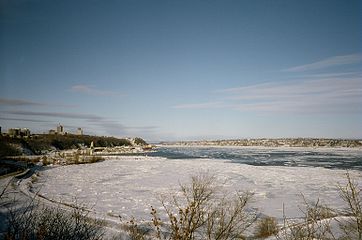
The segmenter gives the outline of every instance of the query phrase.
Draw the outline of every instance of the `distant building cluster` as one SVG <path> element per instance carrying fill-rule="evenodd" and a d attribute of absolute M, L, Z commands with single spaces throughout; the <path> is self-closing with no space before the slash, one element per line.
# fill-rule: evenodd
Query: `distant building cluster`
<path fill-rule="evenodd" d="M 7 134 L 6 132 L 2 133 L 2 129 L 0 125 L 0 135 L 7 136 L 15 138 L 31 137 L 31 131 L 27 128 L 10 128 L 7 130 Z M 59 124 L 58 124 L 56 128 L 57 129 L 50 129 L 48 132 L 48 134 L 55 134 L 62 135 L 71 134 L 65 131 L 63 125 Z M 77 128 L 76 132 L 72 134 L 78 135 L 83 135 L 83 129 L 81 128 Z"/>
<path fill-rule="evenodd" d="M 57 129 L 50 129 L 48 133 L 50 134 L 54 134 L 65 135 L 69 133 L 65 131 L 64 132 L 64 128 L 63 125 L 59 124 L 58 124 L 56 128 Z M 81 128 L 77 128 L 77 131 L 74 133 L 77 135 L 83 135 L 83 129 Z"/>
<path fill-rule="evenodd" d="M 11 137 L 30 137 L 31 134 L 29 129 L 27 128 L 10 128 L 9 130 L 8 128 L 8 133 L 7 135 Z"/>

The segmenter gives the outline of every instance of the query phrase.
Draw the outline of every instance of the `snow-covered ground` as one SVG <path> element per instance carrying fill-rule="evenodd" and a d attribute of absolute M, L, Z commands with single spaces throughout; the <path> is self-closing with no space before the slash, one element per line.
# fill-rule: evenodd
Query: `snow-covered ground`
<path fill-rule="evenodd" d="M 160 196 L 179 190 L 179 183 L 187 183 L 192 175 L 207 171 L 216 176 L 218 183 L 225 183 L 225 191 L 231 191 L 240 190 L 251 191 L 255 193 L 251 207 L 257 208 L 259 212 L 275 217 L 281 220 L 283 216 L 283 203 L 285 207 L 285 213 L 287 217 L 294 218 L 302 215 L 298 207 L 303 205 L 302 193 L 307 200 L 315 200 L 319 198 L 321 202 L 339 208 L 344 206 L 339 196 L 337 184 L 345 185 L 345 170 L 335 170 L 318 167 L 253 166 L 217 159 L 170 159 L 155 157 L 127 156 L 123 157 L 114 157 L 102 162 L 90 164 L 55 167 L 42 172 L 39 180 L 34 186 L 40 190 L 40 194 L 50 199 L 63 202 L 71 203 L 75 201 L 94 209 L 100 217 L 115 221 L 119 221 L 118 214 L 124 219 L 129 219 L 133 216 L 137 219 L 151 220 L 150 209 L 151 205 L 161 209 Z M 362 186 L 362 171 L 350 171 L 351 176 Z"/>

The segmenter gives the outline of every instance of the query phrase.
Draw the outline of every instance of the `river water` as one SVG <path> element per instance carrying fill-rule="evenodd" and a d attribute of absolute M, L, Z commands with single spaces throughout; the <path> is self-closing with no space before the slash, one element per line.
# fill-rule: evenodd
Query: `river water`
<path fill-rule="evenodd" d="M 201 158 L 208 159 L 213 159 L 228 160 L 235 163 L 246 164 L 256 166 L 277 166 L 300 167 L 320 167 L 332 169 L 351 170 L 357 170 L 362 171 L 362 149 L 346 148 L 287 148 L 245 147 L 160 147 L 154 152 L 147 155 L 151 156 L 164 157 L 168 159 L 197 159 Z"/>

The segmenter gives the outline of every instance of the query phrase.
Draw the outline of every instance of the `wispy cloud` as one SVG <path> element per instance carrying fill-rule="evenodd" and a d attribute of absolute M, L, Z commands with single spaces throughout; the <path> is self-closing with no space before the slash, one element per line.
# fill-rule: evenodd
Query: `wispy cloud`
<path fill-rule="evenodd" d="M 327 78 L 305 79 L 297 81 L 292 81 L 280 83 L 273 83 L 253 85 L 245 87 L 229 89 L 223 91 L 228 94 L 227 98 L 234 102 L 233 109 L 253 111 L 273 111 L 296 112 L 319 112 L 323 113 L 328 112 L 354 112 L 358 111 L 359 106 L 362 101 L 362 84 L 359 76 L 350 75 L 331 78 Z"/>
<path fill-rule="evenodd" d="M 127 130 L 131 131 L 144 132 L 155 131 L 155 130 L 159 128 L 156 126 L 142 126 L 136 127 L 138 126 L 134 127 L 136 126 L 129 126 L 128 125 Z"/>
<path fill-rule="evenodd" d="M 110 120 L 106 118 L 94 114 L 80 113 L 57 112 L 44 112 L 30 111 L 14 110 L 9 111 L 4 111 L 5 114 L 20 116 L 46 117 L 55 118 L 59 121 L 62 121 L 62 119 L 85 120 L 90 125 L 94 126 L 98 129 L 100 129 L 110 135 L 120 135 L 125 132 L 125 127 L 121 124 L 116 121 Z"/>
<path fill-rule="evenodd" d="M 202 103 L 184 104 L 176 105 L 171 108 L 180 109 L 205 109 L 216 108 L 220 108 L 224 107 L 223 102 L 219 101 L 220 102 L 210 102 Z"/>
<path fill-rule="evenodd" d="M 154 135 L 158 127 L 154 126 L 140 126 L 136 127 L 132 126 L 127 126 L 118 122 L 118 121 L 107 119 L 103 118 L 105 119 L 93 119 L 86 121 L 89 123 L 99 128 L 100 128 L 109 135 L 128 136 L 141 136 L 143 137 L 150 136 Z"/>
<path fill-rule="evenodd" d="M 16 110 L 12 110 L 10 111 L 5 111 L 6 114 L 20 115 L 25 116 L 38 116 L 47 117 L 66 118 L 75 119 L 94 120 L 98 120 L 103 118 L 93 114 L 72 113 L 58 112 L 46 112 L 28 111 Z"/>
<path fill-rule="evenodd" d="M 47 103 L 37 102 L 29 100 L 19 99 L 1 98 L 0 99 L 0 105 L 15 107 L 26 106 L 40 106 L 38 107 L 45 106 L 50 106 L 65 107 L 69 108 L 70 107 L 77 107 L 74 105 L 61 104 L 51 103 Z"/>
<path fill-rule="evenodd" d="M 297 66 L 296 66 L 282 70 L 285 72 L 302 72 L 314 70 L 323 69 L 331 67 L 343 65 L 354 64 L 362 61 L 362 54 L 349 54 L 351 55 L 336 56 L 325 59 L 315 62 L 308 64 Z"/>
<path fill-rule="evenodd" d="M 266 112 L 312 113 L 362 113 L 362 108 L 359 106 L 362 101 L 362 83 L 360 73 L 340 73 L 334 74 L 309 76 L 304 78 L 281 82 L 272 82 L 225 89 L 218 90 L 217 93 L 223 95 L 218 97 L 220 101 L 204 103 L 187 104 L 175 106 L 174 108 L 185 109 L 202 109 L 223 108 L 241 111 Z"/>
<path fill-rule="evenodd" d="M 299 81 L 294 81 L 264 84 L 253 85 L 245 87 L 223 90 L 226 92 L 231 93 L 229 98 L 234 100 L 243 99 L 247 100 L 262 99 L 293 99 L 303 97 L 310 97 L 315 95 L 320 97 L 333 96 L 335 97 L 340 96 L 346 97 L 359 96 L 361 95 L 361 80 L 357 77 L 350 77 L 348 78 L 334 78 L 305 80 Z"/>
<path fill-rule="evenodd" d="M 296 79 L 302 79 L 300 78 L 311 79 L 317 79 L 330 78 L 334 78 L 339 77 L 337 78 L 344 77 L 348 77 L 352 76 L 358 77 L 356 76 L 362 77 L 362 73 L 360 72 L 330 72 L 328 73 L 309 74 L 305 74 L 297 76 Z"/>
<path fill-rule="evenodd" d="M 117 121 L 93 114 L 81 113 L 55 112 L 24 111 L 22 110 L 12 110 L 10 111 L 2 111 L 1 114 L 4 115 L 8 115 L 11 117 L 1 117 L 0 120 L 7 120 L 37 122 L 54 122 L 52 121 L 46 121 L 47 118 L 56 118 L 57 122 L 60 122 L 65 119 L 71 119 L 77 122 L 76 120 L 83 120 L 82 126 L 88 126 L 88 130 L 93 133 L 92 129 L 99 133 L 99 131 L 108 135 L 115 136 L 123 136 L 128 135 L 133 136 L 138 135 L 154 133 L 157 127 L 153 126 L 128 127 Z M 22 116 L 33 117 L 42 117 L 46 119 L 43 120 L 21 118 Z M 76 128 L 73 125 L 72 128 Z"/>
<path fill-rule="evenodd" d="M 105 90 L 98 89 L 93 86 L 80 84 L 81 85 L 75 85 L 70 88 L 70 91 L 78 93 L 81 93 L 96 96 L 124 96 L 126 95 L 118 92 Z"/>
<path fill-rule="evenodd" d="M 114 136 L 119 136 L 124 135 L 126 134 L 126 130 L 125 126 L 117 121 L 112 120 L 104 118 L 100 118 L 98 119 L 88 119 L 87 122 L 99 129 L 102 129 L 106 134 Z"/>
<path fill-rule="evenodd" d="M 31 122 L 45 123 L 49 123 L 50 121 L 36 119 L 32 119 L 16 118 L 0 117 L 0 120 L 11 121 L 16 121 Z"/>
<path fill-rule="evenodd" d="M 14 99 L 4 98 L 0 98 L 0 105 L 17 106 L 43 106 L 47 104 L 32 101 L 20 99 Z"/>

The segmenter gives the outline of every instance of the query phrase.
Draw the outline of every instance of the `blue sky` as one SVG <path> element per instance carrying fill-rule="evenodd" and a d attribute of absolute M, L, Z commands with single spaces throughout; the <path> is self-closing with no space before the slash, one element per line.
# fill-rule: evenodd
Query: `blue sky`
<path fill-rule="evenodd" d="M 188 1 L 92 0 L 86 1 L 0 0 L 0 125 L 3 130 L 13 127 L 28 127 L 34 132 L 44 132 L 62 123 L 70 133 L 81 126 L 87 134 L 122 136 L 140 136 L 150 141 L 190 139 L 213 139 L 261 137 L 309 137 L 362 138 L 362 1 L 315 1 L 267 1 Z"/>

